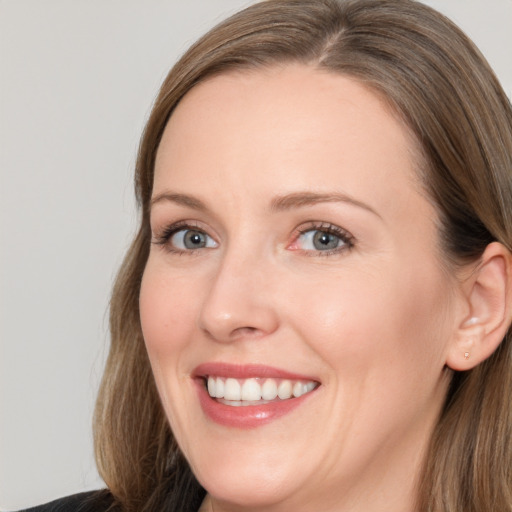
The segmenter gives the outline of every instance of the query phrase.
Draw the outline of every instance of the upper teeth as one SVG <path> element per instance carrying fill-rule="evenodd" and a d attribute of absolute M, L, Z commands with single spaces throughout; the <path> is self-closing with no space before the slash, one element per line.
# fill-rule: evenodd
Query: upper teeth
<path fill-rule="evenodd" d="M 267 401 L 277 399 L 288 399 L 292 397 L 299 397 L 315 389 L 317 383 L 313 381 L 301 381 L 282 379 L 277 380 L 272 378 L 263 379 L 259 378 L 238 379 L 209 376 L 207 380 L 207 384 L 208 392 L 211 397 L 232 401 L 254 401 L 263 400 Z"/>

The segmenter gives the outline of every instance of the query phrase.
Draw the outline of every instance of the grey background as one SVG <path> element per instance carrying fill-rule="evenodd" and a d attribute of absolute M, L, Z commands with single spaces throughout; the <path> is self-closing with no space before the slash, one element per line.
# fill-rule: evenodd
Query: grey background
<path fill-rule="evenodd" d="M 0 510 L 28 507 L 66 494 L 101 487 L 92 456 L 91 413 L 108 345 L 108 298 L 112 281 L 134 229 L 136 218 L 132 190 L 132 171 L 139 137 L 159 84 L 174 61 L 199 35 L 229 14 L 252 1 L 243 0 L 0 0 Z M 450 16 L 469 33 L 493 65 L 509 96 L 512 92 L 512 0 L 439 0 L 427 2 Z"/>

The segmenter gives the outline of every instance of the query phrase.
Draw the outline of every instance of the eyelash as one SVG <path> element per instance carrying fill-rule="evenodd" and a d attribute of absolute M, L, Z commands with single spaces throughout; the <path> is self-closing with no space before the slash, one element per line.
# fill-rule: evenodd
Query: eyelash
<path fill-rule="evenodd" d="M 193 249 L 185 250 L 173 247 L 169 242 L 175 234 L 181 231 L 196 231 L 204 234 L 208 236 L 205 230 L 197 223 L 186 221 L 181 221 L 172 224 L 164 228 L 162 232 L 154 236 L 152 243 L 162 246 L 170 253 L 181 255 L 186 254 L 188 255 L 197 254 L 198 249 Z"/>
<path fill-rule="evenodd" d="M 323 257 L 341 253 L 349 250 L 353 248 L 355 244 L 355 240 L 354 236 L 344 229 L 331 223 L 319 222 L 311 222 L 304 226 L 298 229 L 292 244 L 296 243 L 300 237 L 312 231 L 323 233 L 336 236 L 341 242 L 342 246 L 327 250 L 312 250 L 294 249 L 301 251 L 305 254 L 311 256 L 319 256 Z"/>
<path fill-rule="evenodd" d="M 300 237 L 310 232 L 315 231 L 336 236 L 341 242 L 342 246 L 327 250 L 306 250 L 298 248 L 293 250 L 300 251 L 309 256 L 328 256 L 341 253 L 349 250 L 353 248 L 355 244 L 355 238 L 346 230 L 330 223 L 311 221 L 304 226 L 296 230 L 292 243 L 287 246 L 287 248 L 296 243 Z M 172 224 L 164 228 L 162 232 L 154 236 L 152 243 L 165 247 L 168 252 L 181 255 L 184 254 L 192 255 L 197 253 L 200 249 L 190 249 L 186 250 L 175 248 L 169 243 L 172 237 L 178 232 L 190 230 L 200 232 L 213 239 L 198 223 L 187 221 L 181 221 Z"/>

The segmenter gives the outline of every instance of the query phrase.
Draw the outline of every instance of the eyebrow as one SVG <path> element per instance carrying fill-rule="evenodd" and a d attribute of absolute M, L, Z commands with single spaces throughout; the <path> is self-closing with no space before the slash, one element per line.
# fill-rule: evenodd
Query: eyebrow
<path fill-rule="evenodd" d="M 370 206 L 346 194 L 340 193 L 327 193 L 297 192 L 274 198 L 271 203 L 271 210 L 276 212 L 279 211 L 285 211 L 289 209 L 312 206 L 321 203 L 333 203 L 340 202 L 349 204 L 366 210 L 381 218 L 381 216 Z"/>
<path fill-rule="evenodd" d="M 270 204 L 270 208 L 271 212 L 281 212 L 296 208 L 307 207 L 322 203 L 332 203 L 340 202 L 349 204 L 366 210 L 381 218 L 381 216 L 370 206 L 346 194 L 340 193 L 328 193 L 296 192 L 273 198 Z M 151 207 L 155 204 L 164 201 L 168 201 L 193 209 L 203 212 L 209 211 L 207 205 L 197 198 L 186 194 L 166 192 L 154 196 L 149 203 Z"/>
<path fill-rule="evenodd" d="M 194 197 L 185 194 L 175 193 L 170 193 L 166 192 L 166 193 L 159 194 L 152 198 L 150 202 L 150 207 L 157 203 L 164 201 L 168 201 L 193 209 L 200 211 L 207 211 L 208 209 L 206 205 L 200 200 Z"/>

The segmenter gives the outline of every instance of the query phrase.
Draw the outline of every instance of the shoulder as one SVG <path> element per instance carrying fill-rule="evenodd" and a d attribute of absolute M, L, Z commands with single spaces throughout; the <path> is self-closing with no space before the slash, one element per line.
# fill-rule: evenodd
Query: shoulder
<path fill-rule="evenodd" d="M 110 493 L 105 490 L 100 491 L 95 491 L 85 492 L 61 498 L 51 502 L 24 510 L 19 512 L 106 512 L 113 504 L 113 499 Z"/>

